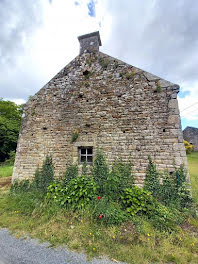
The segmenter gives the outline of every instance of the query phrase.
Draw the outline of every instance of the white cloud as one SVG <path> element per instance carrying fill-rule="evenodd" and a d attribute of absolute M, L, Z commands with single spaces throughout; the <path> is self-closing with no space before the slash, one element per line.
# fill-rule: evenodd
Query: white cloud
<path fill-rule="evenodd" d="M 182 87 L 183 87 L 183 91 L 190 91 L 190 94 L 186 96 L 183 98 L 178 98 L 180 110 L 180 114 L 182 118 L 185 118 L 189 120 L 197 120 L 198 122 L 198 81 L 193 83 L 189 86 L 188 82 L 187 84 L 184 83 Z"/>
<path fill-rule="evenodd" d="M 18 105 L 20 105 L 26 103 L 26 100 L 22 99 L 15 99 L 9 98 L 5 98 L 5 100 L 8 100 L 13 102 Z"/>
<path fill-rule="evenodd" d="M 101 51 L 111 55 L 180 85 L 182 91 L 191 91 L 185 98 L 179 98 L 179 104 L 181 110 L 198 101 L 198 77 L 197 73 L 198 63 L 198 18 L 197 14 L 198 2 L 191 0 L 174 1 L 170 0 L 163 1 L 157 0 L 99 0 L 95 1 L 96 17 L 89 17 L 87 4 L 91 0 L 78 0 L 79 5 L 75 5 L 75 0 L 53 0 L 51 4 L 46 0 L 31 0 L 24 4 L 19 0 L 12 1 L 0 0 L 0 20 L 1 24 L 0 41 L 0 87 L 1 97 L 10 98 L 26 99 L 35 93 L 61 69 L 79 53 L 79 45 L 77 36 L 94 31 L 100 30 L 102 44 Z M 196 112 L 195 108 L 189 108 L 189 113 L 183 110 L 182 116 L 192 120 L 196 119 Z"/>

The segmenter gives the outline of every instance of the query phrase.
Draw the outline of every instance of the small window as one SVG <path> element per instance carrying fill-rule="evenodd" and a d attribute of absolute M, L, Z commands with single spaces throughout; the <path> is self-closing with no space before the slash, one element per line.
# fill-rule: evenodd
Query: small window
<path fill-rule="evenodd" d="M 82 163 L 87 162 L 85 163 L 92 164 L 93 160 L 93 148 L 91 147 L 80 147 L 79 150 L 79 162 Z"/>

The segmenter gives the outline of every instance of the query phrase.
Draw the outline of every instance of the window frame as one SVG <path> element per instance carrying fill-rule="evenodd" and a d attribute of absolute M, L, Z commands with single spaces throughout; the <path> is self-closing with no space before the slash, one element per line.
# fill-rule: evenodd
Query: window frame
<path fill-rule="evenodd" d="M 82 164 L 86 162 L 88 165 L 92 165 L 93 163 L 93 147 L 91 146 L 80 146 L 82 147 L 78 147 L 79 157 L 79 164 Z M 81 157 L 85 157 L 85 161 L 82 161 Z M 91 157 L 91 161 L 88 161 L 88 157 Z M 87 152 L 89 151 L 87 150 L 90 150 L 91 148 L 91 154 Z M 82 150 L 85 150 L 85 153 L 82 153 Z"/>

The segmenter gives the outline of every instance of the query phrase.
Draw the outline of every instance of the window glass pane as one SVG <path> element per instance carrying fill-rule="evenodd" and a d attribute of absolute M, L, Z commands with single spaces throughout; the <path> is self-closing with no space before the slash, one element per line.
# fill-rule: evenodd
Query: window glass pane
<path fill-rule="evenodd" d="M 86 162 L 86 156 L 81 156 L 81 162 Z"/>
<path fill-rule="evenodd" d="M 87 162 L 90 162 L 91 164 L 92 160 L 92 156 L 87 156 Z"/>
<path fill-rule="evenodd" d="M 87 154 L 92 154 L 92 148 L 88 148 L 87 150 Z"/>
<path fill-rule="evenodd" d="M 81 148 L 81 154 L 86 154 L 86 149 L 85 148 Z"/>

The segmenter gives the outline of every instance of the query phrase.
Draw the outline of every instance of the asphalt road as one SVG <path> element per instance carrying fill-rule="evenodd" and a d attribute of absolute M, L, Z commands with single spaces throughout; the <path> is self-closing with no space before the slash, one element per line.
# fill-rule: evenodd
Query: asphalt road
<path fill-rule="evenodd" d="M 113 262 L 105 258 L 97 259 L 94 258 L 90 261 L 87 260 L 86 255 L 82 253 L 78 253 L 68 250 L 64 248 L 50 248 L 48 243 L 39 243 L 39 241 L 35 239 L 25 238 L 27 239 L 21 238 L 15 238 L 14 236 L 10 235 L 8 229 L 0 229 L 0 264 L 113 264 L 117 263 L 121 264 L 121 262 Z"/>

